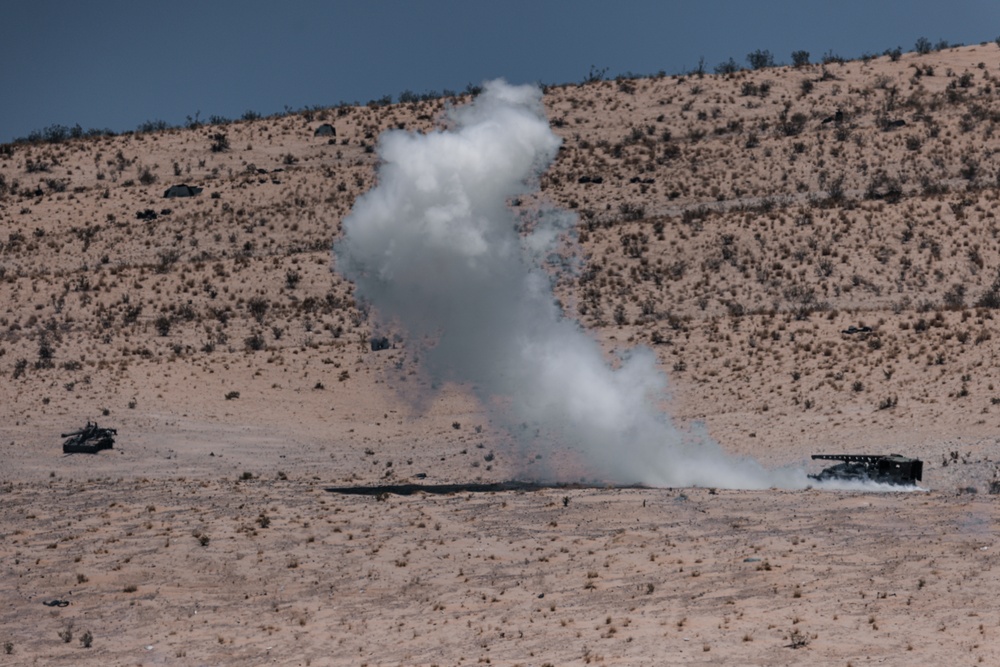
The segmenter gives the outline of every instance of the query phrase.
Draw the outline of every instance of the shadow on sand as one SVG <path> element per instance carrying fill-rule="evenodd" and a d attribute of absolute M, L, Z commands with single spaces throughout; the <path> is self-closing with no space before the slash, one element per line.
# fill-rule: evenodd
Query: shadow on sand
<path fill-rule="evenodd" d="M 444 495 L 462 493 L 487 493 L 517 491 L 521 492 L 551 489 L 567 490 L 582 489 L 634 489 L 647 488 L 640 485 L 619 485 L 592 483 L 555 483 L 531 482 L 511 480 L 502 482 L 488 483 L 421 484 L 415 483 L 388 485 L 326 487 L 325 491 L 338 494 L 380 496 L 384 494 L 409 495 L 423 493 Z"/>

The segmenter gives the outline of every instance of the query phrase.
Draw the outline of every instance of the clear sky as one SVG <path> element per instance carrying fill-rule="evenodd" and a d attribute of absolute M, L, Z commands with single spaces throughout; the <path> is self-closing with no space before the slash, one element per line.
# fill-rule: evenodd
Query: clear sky
<path fill-rule="evenodd" d="M 1000 3 L 995 0 L 647 0 L 640 1 L 442 0 L 327 2 L 319 0 L 168 1 L 128 0 L 4 0 L 0 9 L 0 143 L 53 124 L 131 131 L 147 119 L 182 125 L 188 115 L 239 117 L 248 109 L 264 115 L 305 106 L 368 101 L 404 91 L 459 90 L 490 78 L 504 77 L 513 82 L 565 83 L 582 81 L 593 66 L 611 77 L 625 72 L 677 74 L 694 68 L 703 56 L 708 69 L 731 57 L 745 67 L 747 54 L 758 49 L 771 50 L 777 62 L 790 62 L 792 50 L 808 50 L 815 61 L 829 50 L 848 59 L 900 46 L 908 52 L 918 37 L 970 45 L 1000 37 Z"/>

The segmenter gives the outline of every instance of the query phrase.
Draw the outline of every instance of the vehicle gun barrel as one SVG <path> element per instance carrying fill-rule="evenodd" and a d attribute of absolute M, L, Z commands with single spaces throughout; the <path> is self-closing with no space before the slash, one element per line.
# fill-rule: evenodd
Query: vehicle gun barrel
<path fill-rule="evenodd" d="M 838 454 L 815 454 L 810 457 L 814 460 L 835 460 L 847 462 L 852 462 L 873 463 L 881 459 L 888 458 L 883 455 L 860 455 Z"/>

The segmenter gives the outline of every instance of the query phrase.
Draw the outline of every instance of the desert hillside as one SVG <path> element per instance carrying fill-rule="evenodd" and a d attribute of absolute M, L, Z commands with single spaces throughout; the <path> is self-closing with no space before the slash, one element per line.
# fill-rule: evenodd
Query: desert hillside
<path fill-rule="evenodd" d="M 774 466 L 804 463 L 812 452 L 896 452 L 924 458 L 927 494 L 775 493 L 575 489 L 533 493 L 373 498 L 330 495 L 327 485 L 493 481 L 569 469 L 571 478 L 597 475 L 566 455 L 520 450 L 465 385 L 435 383 L 421 368 L 418 342 L 383 326 L 332 266 L 331 247 L 356 199 L 376 184 L 379 135 L 390 128 L 422 133 L 441 127 L 447 107 L 469 103 L 471 96 L 310 110 L 278 117 L 0 146 L 0 571 L 2 664 L 434 664 L 515 663 L 662 664 L 662 660 L 705 664 L 786 664 L 810 650 L 813 664 L 916 664 L 942 664 L 959 652 L 972 663 L 996 661 L 994 585 L 979 576 L 991 568 L 1000 389 L 994 370 L 1000 302 L 1000 169 L 996 161 L 1000 47 L 991 43 L 936 52 L 714 74 L 597 80 L 544 89 L 546 114 L 563 143 L 536 196 L 510 202 L 525 211 L 546 202 L 576 213 L 577 267 L 557 275 L 558 301 L 610 353 L 642 344 L 653 349 L 671 384 L 664 408 L 682 428 L 704 428 L 725 450 Z M 93 456 L 63 456 L 60 436 L 89 420 L 118 429 L 116 449 Z M 196 196 L 164 198 L 166 189 L 183 183 L 201 190 Z M 79 646 L 84 628 L 95 634 L 91 654 Z M 54 598 L 73 600 L 65 609 L 39 606 Z M 315 135 L 328 122 L 336 136 Z"/>

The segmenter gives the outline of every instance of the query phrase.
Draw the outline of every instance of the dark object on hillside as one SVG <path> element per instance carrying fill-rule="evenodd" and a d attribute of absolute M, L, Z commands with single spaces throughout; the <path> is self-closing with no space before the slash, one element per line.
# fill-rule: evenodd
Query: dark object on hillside
<path fill-rule="evenodd" d="M 902 127 L 906 126 L 906 121 L 902 119 L 898 119 L 894 120 L 886 120 L 883 125 L 883 130 L 888 131 L 895 128 Z"/>
<path fill-rule="evenodd" d="M 841 332 L 844 334 L 851 335 L 861 333 L 870 333 L 874 330 L 870 327 L 866 326 L 857 327 L 851 326 Z"/>
<path fill-rule="evenodd" d="M 837 110 L 833 116 L 827 117 L 822 120 L 822 124 L 827 124 L 833 122 L 837 124 L 842 123 L 844 119 L 844 115 L 842 110 Z"/>
<path fill-rule="evenodd" d="M 640 177 L 636 176 L 630 179 L 629 182 L 631 184 L 655 184 L 655 179 L 651 178 L 646 178 L 644 179 Z"/>
<path fill-rule="evenodd" d="M 166 190 L 163 196 L 166 198 L 185 197 L 191 197 L 199 194 L 204 190 L 202 188 L 185 184 L 181 184 L 172 186 Z"/>
<path fill-rule="evenodd" d="M 819 482 L 833 480 L 872 482 L 903 486 L 913 486 L 922 479 L 922 471 L 923 465 L 921 460 L 905 457 L 897 454 L 883 455 L 838 455 L 821 454 L 811 456 L 815 460 L 826 460 L 841 461 L 841 463 L 827 468 L 817 475 L 808 475 Z"/>
<path fill-rule="evenodd" d="M 578 183 L 583 184 L 590 183 L 599 184 L 603 183 L 603 176 L 585 176 L 578 177 Z"/>
<path fill-rule="evenodd" d="M 383 350 L 390 349 L 391 344 L 388 337 L 384 337 L 373 338 L 370 342 L 372 351 L 378 351 Z"/>
<path fill-rule="evenodd" d="M 146 220 L 151 221 L 157 219 L 158 215 L 155 210 L 149 209 L 144 209 L 146 210 L 136 212 L 136 218 L 140 220 Z"/>
<path fill-rule="evenodd" d="M 334 126 L 328 123 L 318 126 L 314 132 L 314 136 L 323 136 L 336 137 L 336 130 Z"/>
<path fill-rule="evenodd" d="M 63 444 L 64 453 L 96 453 L 102 450 L 113 448 L 114 438 L 117 434 L 116 429 L 108 428 L 100 428 L 97 424 L 88 421 L 86 427 L 78 431 L 61 435 L 66 439 Z"/>

